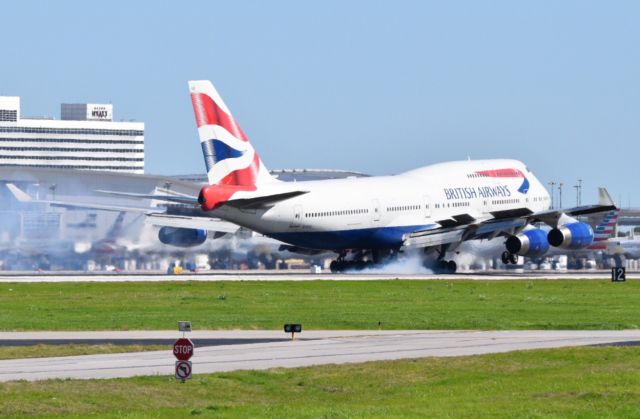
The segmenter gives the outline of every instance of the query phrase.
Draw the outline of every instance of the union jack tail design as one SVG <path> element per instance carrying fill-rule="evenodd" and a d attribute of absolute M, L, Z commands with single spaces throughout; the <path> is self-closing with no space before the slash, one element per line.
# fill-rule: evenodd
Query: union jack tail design
<path fill-rule="evenodd" d="M 252 146 L 211 82 L 207 80 L 189 81 L 189 87 L 207 172 L 208 180 L 210 185 L 242 186 L 246 190 L 254 190 L 262 183 L 275 181 L 263 164 Z"/>

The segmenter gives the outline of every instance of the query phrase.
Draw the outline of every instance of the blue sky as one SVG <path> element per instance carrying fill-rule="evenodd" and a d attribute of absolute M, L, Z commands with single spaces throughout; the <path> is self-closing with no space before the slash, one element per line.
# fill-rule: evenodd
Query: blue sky
<path fill-rule="evenodd" d="M 113 102 L 116 119 L 134 119 L 146 122 L 146 171 L 161 174 L 204 172 L 186 81 L 190 79 L 212 79 L 268 168 L 342 168 L 377 174 L 391 174 L 439 161 L 496 157 L 515 158 L 525 161 L 543 182 L 565 182 L 564 205 L 576 203 L 573 186 L 578 178 L 584 179 L 583 202 L 596 200 L 595 186 L 607 186 L 616 200 L 622 198 L 622 205 L 640 206 L 639 174 L 640 148 L 640 3 L 633 1 L 600 2 L 588 1 L 459 1 L 441 2 L 419 1 L 329 1 L 315 2 L 244 1 L 144 2 L 41 2 L 23 1 L 4 4 L 2 14 L 3 57 L 0 67 L 0 94 L 22 96 L 22 114 L 59 116 L 60 102 Z"/>

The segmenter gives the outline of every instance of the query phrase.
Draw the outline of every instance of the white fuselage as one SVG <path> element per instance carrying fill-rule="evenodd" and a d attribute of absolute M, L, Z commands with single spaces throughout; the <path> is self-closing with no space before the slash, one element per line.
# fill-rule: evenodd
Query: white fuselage
<path fill-rule="evenodd" d="M 634 259 L 640 259 L 640 240 L 636 239 L 611 239 L 607 249 L 607 253 L 612 255 L 619 254 L 623 255 L 627 258 Z"/>
<path fill-rule="evenodd" d="M 548 209 L 550 204 L 549 196 L 545 188 L 523 163 L 516 160 L 476 160 L 435 164 L 396 175 L 301 182 L 275 182 L 260 186 L 257 192 L 275 194 L 290 191 L 303 191 L 307 193 L 275 204 L 267 209 L 241 210 L 228 206 L 215 210 L 213 215 L 290 244 L 306 248 L 336 250 L 353 249 L 400 248 L 404 234 L 440 227 L 444 220 L 454 221 L 456 216 L 470 217 L 478 221 L 494 218 L 492 212 L 526 208 L 532 212 Z M 517 176 L 479 174 L 503 169 L 515 169 Z M 248 198 L 252 193 L 245 193 Z"/>

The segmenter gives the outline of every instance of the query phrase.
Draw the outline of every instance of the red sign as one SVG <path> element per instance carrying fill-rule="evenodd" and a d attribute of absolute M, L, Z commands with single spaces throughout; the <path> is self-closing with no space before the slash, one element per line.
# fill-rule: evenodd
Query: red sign
<path fill-rule="evenodd" d="M 185 361 L 189 360 L 193 355 L 194 347 L 193 343 L 190 339 L 186 338 L 180 338 L 174 343 L 173 348 L 173 354 L 178 360 Z"/>

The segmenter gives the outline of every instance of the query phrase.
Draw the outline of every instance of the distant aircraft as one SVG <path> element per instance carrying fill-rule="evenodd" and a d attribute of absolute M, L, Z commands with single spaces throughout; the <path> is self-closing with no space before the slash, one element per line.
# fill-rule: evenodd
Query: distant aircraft
<path fill-rule="evenodd" d="M 620 238 L 609 240 L 606 252 L 606 254 L 616 258 L 616 263 L 620 266 L 624 265 L 622 257 L 629 259 L 640 259 L 640 239 L 633 238 L 624 239 Z"/>
<path fill-rule="evenodd" d="M 89 245 L 88 251 L 94 254 L 112 254 L 118 251 L 128 250 L 128 246 L 123 243 L 123 224 L 126 212 L 121 210 L 118 214 L 113 224 L 103 238 L 96 240 Z"/>
<path fill-rule="evenodd" d="M 550 197 L 543 185 L 521 161 L 506 159 L 446 162 L 423 167 L 396 175 L 297 182 L 281 182 L 271 176 L 242 130 L 210 81 L 190 81 L 189 86 L 209 183 L 200 190 L 199 196 L 146 195 L 112 191 L 104 191 L 120 197 L 162 200 L 200 208 L 209 215 L 239 225 L 288 244 L 291 250 L 309 253 L 325 250 L 337 252 L 338 256 L 331 264 L 331 271 L 341 271 L 387 261 L 403 249 L 420 248 L 425 250 L 425 260 L 435 253 L 435 269 L 452 273 L 457 269 L 456 262 L 446 257 L 462 243 L 470 240 L 506 237 L 508 244 L 502 255 L 503 261 L 516 263 L 517 255 L 536 256 L 546 253 L 551 246 L 567 249 L 585 248 L 592 244 L 595 235 L 588 224 L 579 221 L 574 217 L 616 209 L 612 202 L 566 209 L 550 209 Z M 182 225 L 176 219 L 174 234 L 198 234 L 198 217 L 189 217 L 189 224 Z M 530 226 L 543 222 L 552 228 L 549 232 Z"/>

